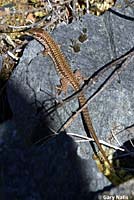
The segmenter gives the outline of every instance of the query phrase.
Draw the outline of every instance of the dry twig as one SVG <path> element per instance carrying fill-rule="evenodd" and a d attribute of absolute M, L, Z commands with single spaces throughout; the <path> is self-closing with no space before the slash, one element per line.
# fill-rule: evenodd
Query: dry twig
<path fill-rule="evenodd" d="M 67 128 L 76 118 L 77 117 L 79 113 L 81 113 L 84 108 L 88 106 L 88 105 L 91 101 L 92 100 L 99 94 L 114 80 L 118 73 L 119 76 L 119 72 L 120 74 L 122 70 L 126 68 L 133 57 L 134 55 L 134 51 L 132 55 L 131 53 L 125 61 L 123 61 L 123 62 L 120 66 L 116 67 L 109 76 L 104 82 L 102 85 L 101 83 L 101 85 L 94 94 L 89 97 L 87 101 L 81 108 L 77 110 L 77 112 L 70 117 L 66 122 L 58 131 L 58 132 L 63 130 Z"/>
<path fill-rule="evenodd" d="M 47 115 L 49 115 L 55 111 L 57 109 L 61 107 L 75 98 L 79 96 L 80 92 L 85 91 L 88 87 L 93 85 L 98 79 L 99 81 L 99 77 L 103 75 L 106 71 L 110 69 L 114 69 L 114 71 L 117 67 L 117 65 L 121 64 L 123 62 L 128 58 L 134 55 L 134 48 L 131 49 L 131 50 L 126 53 L 122 56 L 113 61 L 112 61 L 104 66 L 102 67 L 98 70 L 90 77 L 87 80 L 83 85 L 80 90 L 79 90 L 68 97 L 62 100 L 62 102 L 58 103 L 57 104 L 53 106 L 48 109 L 47 110 Z M 91 99 L 92 101 L 92 96 Z"/>

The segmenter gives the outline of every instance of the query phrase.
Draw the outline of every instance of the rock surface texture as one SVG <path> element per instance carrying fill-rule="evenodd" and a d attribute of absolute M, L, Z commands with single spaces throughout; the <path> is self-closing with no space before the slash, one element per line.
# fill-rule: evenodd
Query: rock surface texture
<path fill-rule="evenodd" d="M 73 138 L 63 133 L 51 138 L 46 142 L 42 142 L 39 144 L 29 144 L 29 141 L 34 143 L 40 139 L 51 134 L 51 129 L 57 132 L 66 120 L 78 107 L 78 101 L 74 99 L 56 110 L 51 115 L 47 116 L 50 107 L 55 105 L 55 102 L 60 101 L 66 96 L 63 94 L 59 97 L 56 93 L 55 87 L 60 83 L 52 61 L 48 56 L 43 56 L 41 52 L 44 48 L 36 40 L 32 40 L 26 47 L 18 65 L 14 71 L 9 81 L 7 90 L 8 94 L 8 99 L 12 110 L 13 116 L 12 121 L 4 123 L 0 125 L 0 148 L 1 152 L 0 156 L 2 180 L 2 187 L 0 192 L 3 199 L 48 200 L 52 199 L 63 200 L 102 199 L 104 199 L 105 192 L 110 195 L 129 195 L 134 182 L 129 180 L 127 190 L 125 185 L 113 189 L 110 182 L 97 168 L 95 162 L 92 158 L 92 150 L 88 142 L 79 143 Z M 73 70 L 80 69 L 83 76 L 89 77 L 103 66 L 124 54 L 133 48 L 134 44 L 134 8 L 126 7 L 122 2 L 123 7 L 119 9 L 114 8 L 114 12 L 110 11 L 99 17 L 88 14 L 68 25 L 62 24 L 51 34 L 60 46 L 68 60 Z M 110 85 L 93 99 L 89 105 L 89 111 L 98 137 L 108 142 L 111 135 L 112 130 L 121 130 L 125 127 L 131 126 L 134 122 L 134 57 L 132 57 L 129 62 L 128 66 L 116 77 Z M 83 126 L 80 114 L 77 118 L 66 131 L 82 135 L 86 135 Z M 111 68 L 99 78 L 94 87 L 89 87 L 86 91 L 87 98 L 95 92 L 100 85 L 108 76 L 111 72 Z M 134 132 L 132 128 L 131 131 L 124 131 L 117 135 L 118 140 L 123 143 L 134 137 Z M 67 95 L 72 94 L 73 90 L 69 88 Z M 122 16 L 131 16 L 128 19 Z M 85 40 L 81 40 L 84 34 Z M 118 146 L 117 142 L 111 141 Z M 121 13 L 118 16 L 116 12 Z M 109 190 L 106 186 L 110 186 Z"/>

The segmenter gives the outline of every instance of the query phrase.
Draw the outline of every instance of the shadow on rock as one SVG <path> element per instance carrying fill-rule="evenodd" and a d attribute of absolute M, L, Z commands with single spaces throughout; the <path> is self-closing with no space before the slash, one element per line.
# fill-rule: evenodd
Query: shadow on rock
<path fill-rule="evenodd" d="M 22 96 L 20 91 L 15 91 L 15 89 L 10 85 L 8 89 L 11 92 L 7 95 L 10 99 L 10 93 L 14 92 L 14 95 L 16 92 L 16 98 L 14 101 L 14 108 L 16 108 L 16 116 L 13 112 L 13 119 L 14 123 L 17 128 L 17 131 L 11 129 L 8 123 L 5 122 L 6 130 L 9 128 L 9 130 L 5 131 L 5 135 L 2 136 L 0 160 L 1 172 L 1 184 L 0 195 L 1 199 L 8 199 L 12 200 L 17 199 L 26 199 L 49 200 L 53 199 L 60 200 L 69 200 L 78 199 L 76 200 L 86 199 L 89 194 L 90 177 L 86 173 L 85 168 L 87 168 L 86 160 L 82 159 L 78 156 L 77 151 L 78 146 L 74 142 L 71 137 L 68 136 L 64 133 L 55 136 L 50 139 L 39 144 L 34 144 L 32 140 L 31 145 L 25 145 L 25 138 L 30 137 L 34 138 L 34 142 L 41 138 L 48 135 L 49 132 L 48 127 L 49 121 L 43 119 L 43 115 L 38 115 L 33 106 L 33 105 L 26 101 L 26 99 Z M 38 138 L 35 133 L 38 133 Z M 0 127 L 4 126 L 2 123 Z M 44 123 L 40 123 L 44 120 Z"/>
<path fill-rule="evenodd" d="M 42 109 L 44 112 L 45 108 L 46 107 L 41 107 L 40 102 L 38 102 L 35 98 L 35 101 L 33 102 L 28 101 L 28 98 L 26 94 L 25 96 L 25 88 L 21 92 L 18 85 L 17 89 L 14 89 L 14 88 L 9 82 L 8 87 L 8 92 L 9 104 L 11 101 L 11 107 L 10 105 L 13 115 L 13 120 L 19 132 L 25 139 L 28 144 L 31 144 L 36 142 L 42 138 L 46 137 L 53 134 L 49 127 L 51 127 L 50 123 L 47 117 L 46 118 L 43 111 L 42 113 Z"/>
<path fill-rule="evenodd" d="M 134 156 L 134 146 L 133 148 L 134 139 L 132 139 L 127 141 L 123 144 L 122 148 L 126 149 L 124 150 L 126 151 L 120 151 L 118 150 L 114 153 L 113 158 L 113 165 L 118 174 L 120 178 L 119 183 L 122 183 L 126 181 L 132 179 L 130 178 L 134 178 L 134 164 L 133 160 Z"/>

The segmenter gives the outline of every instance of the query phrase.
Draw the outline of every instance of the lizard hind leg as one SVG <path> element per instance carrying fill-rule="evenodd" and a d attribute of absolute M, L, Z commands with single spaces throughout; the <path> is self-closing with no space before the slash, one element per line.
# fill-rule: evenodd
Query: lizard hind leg
<path fill-rule="evenodd" d="M 48 48 L 46 46 L 43 51 L 41 53 L 45 56 L 50 56 L 50 52 Z"/>
<path fill-rule="evenodd" d="M 62 93 L 60 92 L 64 92 L 65 96 L 67 93 L 68 86 L 72 86 L 73 87 L 69 80 L 66 78 L 64 77 L 60 79 L 60 86 L 59 84 L 56 88 L 58 92 L 58 96 L 59 95 Z M 74 74 L 76 78 L 79 83 L 80 84 L 84 82 L 85 78 L 85 77 L 81 75 L 80 70 L 76 70 L 75 69 Z"/>
<path fill-rule="evenodd" d="M 61 78 L 60 81 L 60 85 L 57 85 L 56 88 L 59 96 L 61 93 L 62 92 L 64 92 L 66 96 L 67 90 L 69 85 L 71 85 L 69 81 L 65 78 Z"/>

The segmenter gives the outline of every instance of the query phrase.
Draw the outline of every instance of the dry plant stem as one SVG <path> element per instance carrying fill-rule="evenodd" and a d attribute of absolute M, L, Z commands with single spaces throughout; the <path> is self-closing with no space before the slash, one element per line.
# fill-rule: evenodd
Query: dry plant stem
<path fill-rule="evenodd" d="M 119 141 L 114 132 L 115 131 L 111 131 L 111 133 L 113 137 L 120 147 L 121 146 L 123 145 L 119 142 Z"/>
<path fill-rule="evenodd" d="M 48 28 L 60 19 L 63 17 L 61 16 L 64 16 L 66 12 L 64 11 L 62 11 L 59 15 L 46 24 L 45 25 L 45 29 L 47 29 Z M 42 27 L 43 27 L 43 26 L 42 25 Z"/>
<path fill-rule="evenodd" d="M 11 32 L 15 32 L 16 29 L 16 32 L 21 31 L 25 31 L 27 29 L 35 27 L 45 27 L 45 29 L 49 28 L 49 27 L 59 20 L 61 18 L 63 17 L 61 16 L 64 16 L 66 12 L 64 11 L 66 10 L 62 11 L 59 15 L 58 13 L 58 16 L 51 20 L 50 22 L 46 23 L 46 19 L 52 15 L 52 12 L 49 13 L 49 14 L 39 21 L 29 25 L 21 26 L 17 26 L 7 25 L 7 31 L 4 30 L 3 32 L 7 32 L 5 33 Z M 1 32 L 3 31 L 1 30 L 0 30 Z M 9 31 L 8 29 L 9 27 Z"/>
<path fill-rule="evenodd" d="M 75 97 L 78 96 L 81 91 L 85 91 L 88 87 L 94 84 L 95 84 L 95 83 L 99 78 L 102 75 L 109 69 L 113 69 L 111 68 L 115 69 L 117 66 L 118 65 L 122 62 L 126 60 L 128 58 L 134 55 L 134 47 L 132 50 L 128 52 L 124 55 L 109 63 L 102 67 L 90 77 L 89 77 L 87 81 L 86 79 L 86 82 L 79 91 L 76 92 L 78 93 L 75 93 L 69 97 L 62 101 L 64 102 L 69 101 Z"/>
<path fill-rule="evenodd" d="M 4 58 L 8 55 L 11 59 L 12 57 L 12 60 L 16 61 L 14 63 L 14 67 L 12 67 L 12 72 L 14 69 L 14 68 L 18 62 L 20 58 L 15 56 L 14 54 L 17 52 L 21 52 L 21 51 L 23 48 L 28 42 L 26 41 L 22 41 L 24 42 L 20 45 L 19 45 L 13 49 L 13 51 L 9 53 L 9 52 L 8 50 L 7 54 L 6 53 L 3 57 L 3 64 L 4 62 Z M 6 78 L 5 81 L 3 85 L 1 86 L 0 91 L 0 96 L 1 96 L 4 90 L 5 89 L 8 82 L 9 77 L 10 78 L 9 76 L 7 80 Z M 6 63 L 9 65 L 9 69 L 11 67 L 9 63 L 10 62 Z M 0 77 L 1 75 L 2 69 L 0 72 Z M 2 68 L 3 70 L 3 67 Z"/>
<path fill-rule="evenodd" d="M 79 110 L 67 120 L 67 122 L 57 131 L 61 131 L 67 128 L 77 117 L 79 113 L 81 113 L 84 108 L 88 106 L 88 105 L 91 101 L 92 100 L 106 88 L 114 79 L 117 75 L 117 73 L 119 76 L 119 72 L 120 74 L 122 70 L 126 68 L 133 57 L 132 55 L 128 57 L 126 61 L 123 61 L 125 62 L 121 65 L 123 66 L 118 67 L 114 70 L 110 76 L 111 77 L 108 77 L 104 84 L 100 86 L 98 90 L 91 96 Z M 118 71 L 118 73 L 116 72 Z"/>
<path fill-rule="evenodd" d="M 134 147 L 134 144 L 131 138 L 130 140 L 130 144 L 131 142 L 132 147 Z"/>
<path fill-rule="evenodd" d="M 92 142 L 95 142 L 93 138 L 90 138 L 86 136 L 83 136 L 81 133 L 81 135 L 73 133 L 71 133 L 67 132 L 66 134 L 70 136 L 71 136 L 82 139 L 84 140 L 81 142 L 90 142 L 88 141 Z M 34 145 L 38 144 L 44 141 L 48 141 L 48 139 L 50 139 L 54 137 L 55 137 L 61 133 L 58 133 L 50 128 L 50 130 L 55 134 L 52 134 L 41 139 L 34 143 Z M 108 147 L 112 148 L 116 150 L 124 151 L 124 149 L 108 143 L 102 140 L 99 140 L 100 144 L 101 144 Z"/>
<path fill-rule="evenodd" d="M 89 137 L 77 134 L 71 133 L 67 133 L 65 134 L 69 135 L 83 139 L 83 142 L 87 141 L 91 141 L 95 142 L 93 138 L 89 138 Z M 124 151 L 124 149 L 116 146 L 108 143 L 102 140 L 99 140 L 100 144 L 101 144 L 114 149 L 117 150 Z"/>
<path fill-rule="evenodd" d="M 132 124 L 118 131 L 116 134 L 117 135 L 123 132 L 124 131 L 128 131 L 129 133 L 129 129 L 133 127 L 134 127 L 134 124 Z M 130 140 L 130 139 L 129 138 L 129 140 Z"/>
<path fill-rule="evenodd" d="M 21 10 L 17 10 L 13 11 L 11 9 L 9 14 L 8 12 L 6 13 L 5 11 L 5 15 L 3 12 L 2 17 L 3 17 L 16 14 L 24 14 L 24 11 L 20 9 Z M 44 10 L 44 7 L 40 7 L 40 8 L 26 9 L 28 10 L 25 9 L 25 15 L 29 14 L 30 13 L 39 12 Z"/>
<path fill-rule="evenodd" d="M 58 20 L 56 19 L 59 19 L 64 13 L 64 16 L 66 12 L 64 8 L 64 11 L 62 11 L 63 10 L 63 6 L 66 4 L 68 4 L 73 0 L 66 0 L 68 1 L 64 1 L 63 3 L 51 3 L 51 9 L 49 13 L 49 14 L 46 15 L 43 19 L 36 23 L 34 23 L 34 27 L 44 27 L 45 24 L 46 26 L 46 20 L 50 15 L 51 17 L 54 11 L 55 11 L 57 6 L 61 6 L 60 10 L 61 8 L 61 12 L 56 15 L 59 17 L 55 17 L 53 20 L 52 19 L 50 24 L 52 24 Z M 29 14 L 30 13 L 39 12 L 44 10 L 44 7 L 40 7 L 42 8 L 38 8 L 27 10 L 25 10 L 25 15 Z M 33 23 L 32 25 L 19 26 L 15 26 L 7 25 L 7 28 L 18 29 L 23 29 L 33 27 Z M 16 9 L 15 14 L 23 14 L 23 12 L 21 10 L 17 11 Z M 2 15 L 3 17 L 7 15 L 10 15 L 6 13 Z M 10 11 L 11 16 L 13 13 L 14 15 L 14 11 Z M 41 26 L 39 25 L 43 22 L 44 22 Z M 11 32 L 11 30 L 7 31 L 7 32 Z M 6 32 L 4 30 L 3 31 L 1 30 L 2 32 Z"/>
<path fill-rule="evenodd" d="M 47 18 L 51 16 L 51 11 L 49 14 L 44 17 L 44 18 L 37 22 L 29 25 L 20 26 L 6 25 L 4 27 L 5 28 L 1 28 L 0 26 L 0 32 L 2 33 L 6 33 L 17 32 L 24 31 L 26 29 L 30 28 L 34 26 L 40 26 L 41 22 L 42 23 L 44 24 Z M 5 27 L 6 26 L 6 29 Z"/>
<path fill-rule="evenodd" d="M 56 3 L 52 6 L 55 7 L 60 5 L 61 6 L 71 2 L 72 0 L 65 0 L 67 1 L 63 0 L 65 1 L 63 2 Z M 76 0 L 73 0 L 74 1 Z"/>
<path fill-rule="evenodd" d="M 89 78 L 88 79 L 84 85 L 79 89 L 81 90 L 79 90 L 68 97 L 62 100 L 62 104 L 61 102 L 51 107 L 47 110 L 47 115 L 50 115 L 53 111 L 54 113 L 55 109 L 62 107 L 66 103 L 75 98 L 78 97 L 81 91 L 85 91 L 86 89 L 97 81 L 101 75 L 102 75 L 109 69 L 113 68 L 113 69 L 122 62 L 126 60 L 129 56 L 130 57 L 134 55 L 134 49 L 131 49 L 133 50 L 126 53 L 126 54 L 109 63 L 102 67 Z"/>

